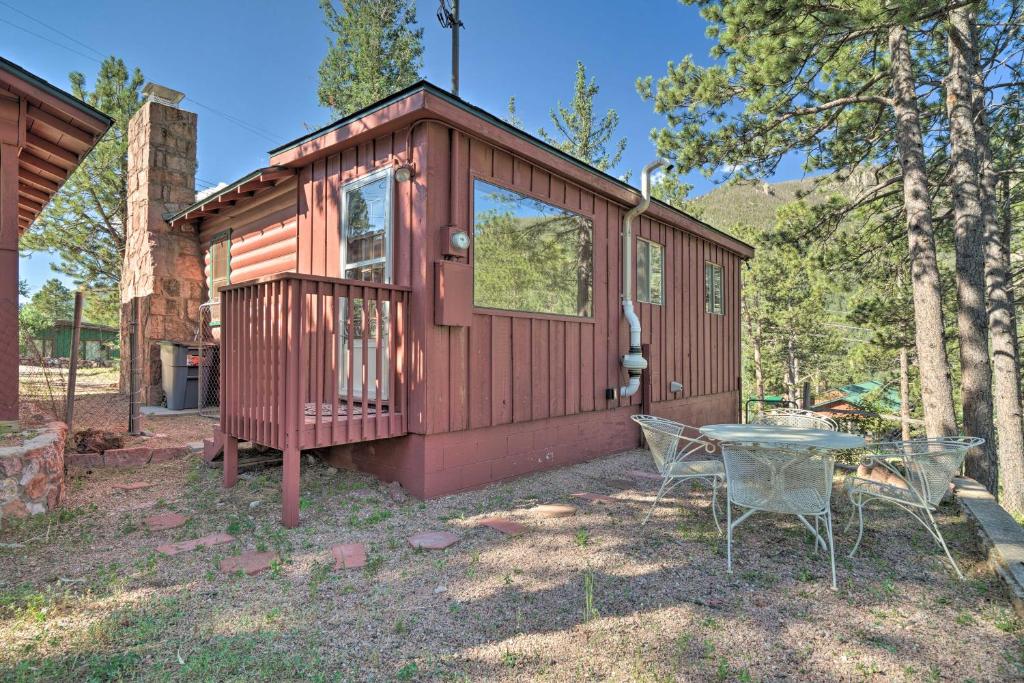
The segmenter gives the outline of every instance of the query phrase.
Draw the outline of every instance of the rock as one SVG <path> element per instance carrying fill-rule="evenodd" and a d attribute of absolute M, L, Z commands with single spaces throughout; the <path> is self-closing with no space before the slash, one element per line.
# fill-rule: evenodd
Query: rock
<path fill-rule="evenodd" d="M 24 487 L 24 493 L 30 498 L 37 499 L 43 495 L 46 491 L 49 480 L 46 474 L 40 473 L 33 477 Z"/>
<path fill-rule="evenodd" d="M 13 477 L 20 473 L 23 466 L 21 458 L 15 457 L 4 457 L 0 459 L 0 469 L 5 477 Z"/>
<path fill-rule="evenodd" d="M 252 576 L 268 569 L 271 565 L 278 557 L 276 553 L 272 552 L 264 552 L 248 551 L 238 556 L 234 556 L 223 559 L 220 564 L 221 571 L 225 573 L 234 573 L 238 571 L 242 571 L 246 574 Z"/>
<path fill-rule="evenodd" d="M 458 536 L 449 532 L 441 531 L 428 531 L 418 533 L 408 538 L 408 543 L 414 548 L 418 549 L 441 550 L 451 546 L 460 540 Z"/>
<path fill-rule="evenodd" d="M 185 456 L 187 451 L 184 447 L 176 446 L 174 447 L 160 447 L 150 449 L 149 464 L 154 464 L 164 462 Z"/>
<path fill-rule="evenodd" d="M 365 566 L 367 559 L 365 545 L 356 543 L 354 544 L 339 544 L 332 547 L 332 554 L 335 560 L 334 570 L 360 568 Z"/>
<path fill-rule="evenodd" d="M 12 500 L 5 504 L 0 512 L 2 512 L 2 517 L 8 517 L 25 518 L 30 514 L 24 503 L 19 500 Z"/>
<path fill-rule="evenodd" d="M 619 501 L 611 496 L 587 492 L 573 493 L 571 496 L 582 499 L 595 503 L 602 504 L 615 503 Z"/>
<path fill-rule="evenodd" d="M 479 525 L 487 526 L 507 535 L 521 535 L 527 531 L 527 527 L 514 521 L 492 517 L 479 520 Z"/>
<path fill-rule="evenodd" d="M 180 514 L 171 512 L 173 513 L 164 513 L 151 516 L 145 519 L 144 523 L 150 531 L 158 531 L 171 529 L 179 527 L 183 525 L 188 521 L 188 517 Z"/>
<path fill-rule="evenodd" d="M 408 496 L 401 484 L 397 480 L 390 482 L 387 486 L 387 490 L 388 494 L 394 502 L 401 504 L 407 502 Z"/>
<path fill-rule="evenodd" d="M 74 440 L 76 452 L 85 453 L 89 452 L 96 453 L 102 453 L 108 450 L 122 448 L 124 444 L 122 437 L 116 433 L 104 430 L 95 430 L 90 428 L 76 432 Z"/>
<path fill-rule="evenodd" d="M 169 556 L 191 551 L 201 547 L 210 547 L 220 544 L 233 542 L 235 538 L 227 533 L 219 532 L 198 538 L 175 543 L 165 544 L 157 547 L 156 551 Z"/>
<path fill-rule="evenodd" d="M 103 454 L 105 466 L 136 466 L 148 464 L 151 454 L 151 449 L 146 447 L 132 447 L 107 450 Z"/>
<path fill-rule="evenodd" d="M 530 512 L 539 516 L 547 518 L 557 518 L 573 516 L 577 513 L 577 508 L 571 505 L 563 504 L 549 504 L 545 505 L 539 505 L 530 509 Z"/>
<path fill-rule="evenodd" d="M 249 507 L 251 510 L 256 508 L 260 506 L 261 502 L 260 500 L 254 500 L 249 503 Z"/>
<path fill-rule="evenodd" d="M 443 585 L 439 585 L 433 590 L 434 594 L 441 594 L 446 593 L 448 589 L 444 586 Z"/>

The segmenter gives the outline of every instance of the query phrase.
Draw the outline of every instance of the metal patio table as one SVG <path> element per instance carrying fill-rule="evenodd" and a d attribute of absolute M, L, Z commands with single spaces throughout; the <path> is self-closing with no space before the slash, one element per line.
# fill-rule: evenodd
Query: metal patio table
<path fill-rule="evenodd" d="M 779 443 L 833 450 L 860 448 L 865 445 L 865 438 L 859 435 L 823 430 L 800 428 L 763 424 L 714 424 L 700 427 L 701 433 L 710 438 L 723 442 L 769 445 Z"/>

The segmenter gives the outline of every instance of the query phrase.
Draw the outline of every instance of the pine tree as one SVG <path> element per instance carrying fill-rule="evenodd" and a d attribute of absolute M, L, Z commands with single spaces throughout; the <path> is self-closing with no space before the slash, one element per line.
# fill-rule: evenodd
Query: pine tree
<path fill-rule="evenodd" d="M 578 61 L 573 96 L 567 108 L 560 103 L 549 113 L 555 128 L 554 135 L 542 128 L 539 132 L 540 137 L 553 146 L 602 171 L 608 171 L 619 163 L 627 144 L 625 137 L 612 143 L 612 139 L 619 122 L 619 117 L 615 109 L 610 109 L 598 120 L 595 115 L 594 106 L 599 87 L 594 78 L 588 79 L 583 61 Z"/>
<path fill-rule="evenodd" d="M 92 91 L 87 89 L 85 76 L 77 72 L 70 74 L 73 94 L 112 117 L 114 122 L 110 130 L 85 159 L 21 239 L 20 248 L 29 251 L 44 251 L 57 254 L 61 259 L 52 265 L 56 271 L 68 275 L 77 284 L 91 290 L 101 288 L 116 291 L 119 285 L 126 238 L 128 121 L 141 105 L 141 89 L 145 79 L 139 69 L 129 70 L 120 58 L 109 57 L 102 62 Z M 95 311 L 94 316 L 117 320 L 116 300 L 107 311 Z"/>
<path fill-rule="evenodd" d="M 325 24 L 333 35 L 328 40 L 328 51 L 320 66 L 318 95 L 320 104 L 331 108 L 339 118 L 372 104 L 417 81 L 422 63 L 422 28 L 416 28 L 416 6 L 409 0 L 340 0 L 340 9 L 335 7 L 334 0 L 320 0 Z"/>
<path fill-rule="evenodd" d="M 788 154 L 804 153 L 806 170 L 854 172 L 863 169 L 881 169 L 879 184 L 865 192 L 859 202 L 863 206 L 885 197 L 902 184 L 913 278 L 916 339 L 929 435 L 951 434 L 956 429 L 948 359 L 945 354 L 940 282 L 915 74 L 906 28 L 943 15 L 946 6 L 939 1 L 882 3 L 868 2 L 848 6 L 812 5 L 800 2 L 765 3 L 758 0 L 686 0 L 698 6 L 709 23 L 709 35 L 718 42 L 711 54 L 724 62 L 707 67 L 698 66 L 691 57 L 670 66 L 654 90 L 651 77 L 638 81 L 639 94 L 653 100 L 656 111 L 666 116 L 668 125 L 653 136 L 662 154 L 671 157 L 681 172 L 700 169 L 709 175 L 724 165 L 734 166 L 741 177 L 769 177 Z"/>

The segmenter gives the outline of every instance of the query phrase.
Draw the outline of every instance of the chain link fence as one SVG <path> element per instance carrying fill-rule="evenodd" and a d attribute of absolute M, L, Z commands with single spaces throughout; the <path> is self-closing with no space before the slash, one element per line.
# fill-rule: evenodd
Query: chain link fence
<path fill-rule="evenodd" d="M 211 323 L 211 314 L 215 307 L 219 307 L 219 302 L 207 302 L 200 306 L 199 324 L 196 335 L 196 340 L 199 350 L 199 370 L 198 411 L 201 416 L 213 419 L 219 419 L 220 387 L 219 326 Z"/>
<path fill-rule="evenodd" d="M 81 322 L 76 335 L 74 320 L 57 319 L 37 321 L 31 326 L 22 326 L 19 344 L 19 399 L 21 418 L 24 423 L 38 423 L 56 419 L 70 423 L 69 446 L 77 452 L 99 451 L 114 447 L 128 435 L 142 432 L 141 414 L 138 409 L 142 402 L 141 369 L 131 356 L 136 328 L 130 314 L 136 307 L 126 305 L 129 317 L 119 328 Z M 78 359 L 72 368 L 72 356 Z"/>

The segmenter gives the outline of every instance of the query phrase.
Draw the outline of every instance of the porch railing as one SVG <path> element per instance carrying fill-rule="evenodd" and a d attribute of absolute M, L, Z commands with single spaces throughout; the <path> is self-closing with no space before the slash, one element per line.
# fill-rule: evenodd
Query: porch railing
<path fill-rule="evenodd" d="M 405 370 L 408 288 L 371 282 L 286 273 L 221 289 L 222 313 L 221 366 L 222 379 L 221 430 L 228 436 L 280 449 L 307 449 L 405 435 L 407 428 Z"/>

